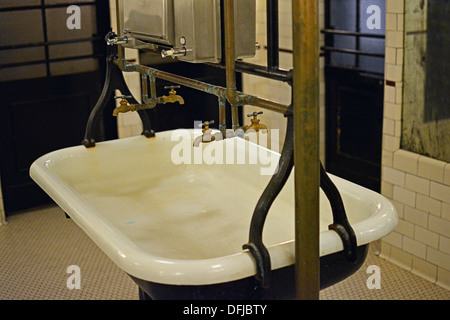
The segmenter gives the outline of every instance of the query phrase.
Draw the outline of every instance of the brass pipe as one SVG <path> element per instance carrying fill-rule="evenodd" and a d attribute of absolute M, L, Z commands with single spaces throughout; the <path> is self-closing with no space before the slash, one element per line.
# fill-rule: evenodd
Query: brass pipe
<path fill-rule="evenodd" d="M 141 100 L 142 104 L 147 104 L 149 100 L 148 93 L 148 88 L 147 75 L 145 74 L 140 74 L 141 78 Z"/>
<path fill-rule="evenodd" d="M 116 9 L 116 18 L 117 36 L 120 37 L 122 36 L 123 27 L 121 14 L 123 11 L 122 5 L 122 1 L 118 0 L 115 1 Z M 124 47 L 119 44 L 117 45 L 118 55 L 118 59 L 124 61 L 125 57 L 125 51 Z"/>
<path fill-rule="evenodd" d="M 288 108 L 288 106 L 269 100 L 250 95 L 241 93 L 242 92 L 237 92 L 238 97 L 240 102 L 241 102 L 241 105 L 249 105 L 256 106 L 272 111 L 280 113 L 285 114 Z"/>
<path fill-rule="evenodd" d="M 215 95 L 221 99 L 226 99 L 227 88 L 210 84 L 197 80 L 188 78 L 156 69 L 150 67 L 137 64 L 130 64 L 123 66 L 119 61 L 115 60 L 114 62 L 119 68 L 123 68 L 128 72 L 138 72 L 142 74 L 147 74 L 150 78 L 152 84 L 152 77 L 165 80 L 211 94 Z M 248 105 L 257 106 L 265 109 L 284 114 L 287 110 L 288 106 L 269 100 L 264 99 L 237 91 L 236 92 L 236 99 L 239 105 Z"/>
<path fill-rule="evenodd" d="M 226 99 L 219 98 L 219 129 L 221 132 L 224 139 L 225 139 L 226 135 Z"/>
<path fill-rule="evenodd" d="M 320 283 L 319 252 L 319 197 L 320 175 L 319 148 L 319 39 L 318 16 L 318 0 L 292 0 L 293 28 L 293 64 L 294 68 L 293 83 L 294 124 L 295 204 L 295 230 L 296 294 L 297 299 L 315 300 L 319 298 Z"/>
<path fill-rule="evenodd" d="M 149 76 L 150 82 L 150 90 L 151 98 L 156 98 L 156 80 L 154 76 Z"/>
<path fill-rule="evenodd" d="M 142 74 L 146 74 L 152 77 L 165 80 L 181 85 L 219 96 L 220 98 L 225 96 L 226 89 L 222 87 L 209 84 L 198 80 L 192 79 L 163 71 L 150 67 L 137 64 L 130 64 L 125 66 L 125 71 L 130 72 L 138 72 Z M 120 62 L 115 61 L 116 65 L 121 66 Z"/>
<path fill-rule="evenodd" d="M 226 78 L 226 85 L 227 87 L 226 96 L 231 106 L 232 118 L 232 129 L 235 130 L 239 128 L 238 107 L 235 67 L 236 54 L 235 45 L 235 34 L 234 11 L 234 0 L 225 0 L 224 10 L 225 30 L 225 56 Z"/>

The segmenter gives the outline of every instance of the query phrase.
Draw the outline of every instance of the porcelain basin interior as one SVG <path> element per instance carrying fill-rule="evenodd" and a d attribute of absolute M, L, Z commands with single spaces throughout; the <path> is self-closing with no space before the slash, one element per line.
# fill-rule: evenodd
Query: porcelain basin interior
<path fill-rule="evenodd" d="M 140 279 L 161 283 L 190 285 L 210 284 L 240 279 L 256 274 L 255 264 L 249 252 L 242 249 L 242 245 L 248 242 L 249 228 L 255 206 L 271 176 L 261 174 L 262 164 L 209 164 L 176 164 L 173 160 L 175 149 L 179 154 L 180 139 L 184 138 L 193 140 L 194 130 L 178 130 L 157 133 L 156 138 L 148 139 L 141 136 L 98 143 L 94 148 L 87 149 L 82 145 L 52 152 L 36 160 L 30 168 L 30 175 L 97 245 L 124 271 Z M 397 222 L 397 214 L 392 204 L 379 194 L 335 176 L 329 175 L 340 191 L 351 224 L 356 234 L 358 245 L 363 245 L 384 237 L 392 231 Z M 269 249 L 273 269 L 294 264 L 294 184 L 292 173 L 285 186 L 271 207 L 264 227 L 263 238 L 265 244 Z M 320 256 L 342 251 L 343 245 L 337 233 L 327 229 L 332 220 L 331 208 L 325 195 L 320 191 Z M 279 154 L 237 138 L 233 138 L 191 148 L 192 158 L 195 152 L 208 152 L 220 146 L 225 154 L 233 153 L 236 158 L 239 153 L 264 152 L 278 160 Z"/>

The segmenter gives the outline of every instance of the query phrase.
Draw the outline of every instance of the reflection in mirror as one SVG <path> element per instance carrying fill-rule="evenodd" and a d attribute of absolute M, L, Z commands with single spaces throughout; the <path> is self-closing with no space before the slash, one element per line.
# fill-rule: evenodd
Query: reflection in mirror
<path fill-rule="evenodd" d="M 450 84 L 449 77 L 450 73 L 448 60 L 450 44 L 450 35 L 448 21 L 450 10 L 450 0 L 410 0 L 405 2 L 405 46 L 403 108 L 403 122 L 401 144 L 402 148 L 410 151 L 448 162 L 450 162 L 450 109 L 449 100 Z"/>

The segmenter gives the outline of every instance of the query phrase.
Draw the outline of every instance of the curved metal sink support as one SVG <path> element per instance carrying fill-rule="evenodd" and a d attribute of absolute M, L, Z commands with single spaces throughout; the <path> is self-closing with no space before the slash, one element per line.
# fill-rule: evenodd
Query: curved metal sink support
<path fill-rule="evenodd" d="M 137 104 L 139 103 L 133 96 L 126 83 L 121 70 L 115 65 L 114 61 L 117 57 L 117 46 L 108 46 L 109 53 L 106 59 L 106 73 L 104 85 L 100 96 L 89 117 L 85 132 L 85 135 L 82 144 L 87 148 L 95 147 L 94 130 L 99 118 L 102 115 L 103 111 L 110 101 L 116 89 L 120 91 L 123 96 L 130 96 L 129 102 L 133 104 Z M 138 113 L 141 119 L 143 126 L 143 130 L 142 135 L 146 136 L 147 138 L 155 136 L 155 132 L 151 128 L 150 120 L 145 110 L 139 110 Z M 106 36 L 107 39 L 111 33 Z"/>
<path fill-rule="evenodd" d="M 271 284 L 271 263 L 269 253 L 262 240 L 263 227 L 268 213 L 272 204 L 284 186 L 289 176 L 294 165 L 293 138 L 293 114 L 291 105 L 285 115 L 287 119 L 287 129 L 286 136 L 277 171 L 273 176 L 260 198 L 255 208 L 251 223 L 250 229 L 249 242 L 242 247 L 248 249 L 256 261 L 257 269 L 257 277 L 263 288 L 268 288 Z M 327 174 L 321 163 L 320 165 L 320 186 L 326 195 L 331 205 L 333 216 L 333 223 L 329 225 L 329 229 L 337 232 L 343 242 L 345 258 L 351 263 L 357 263 L 358 255 L 356 236 L 348 220 L 342 199 L 338 190 Z"/>

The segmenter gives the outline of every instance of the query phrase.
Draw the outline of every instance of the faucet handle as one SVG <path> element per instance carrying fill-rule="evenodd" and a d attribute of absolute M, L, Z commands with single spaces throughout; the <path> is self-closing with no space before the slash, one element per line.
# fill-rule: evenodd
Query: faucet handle
<path fill-rule="evenodd" d="M 180 88 L 180 85 L 173 85 L 169 86 L 164 86 L 164 89 L 175 89 Z"/>
<path fill-rule="evenodd" d="M 205 127 L 206 128 L 204 129 L 209 128 L 210 125 L 214 124 L 214 120 L 209 120 L 211 121 L 206 121 L 201 123 L 200 125 L 199 123 L 199 127 L 203 127 L 201 128 Z"/>
<path fill-rule="evenodd" d="M 247 114 L 247 117 L 253 117 L 251 116 L 256 117 L 259 115 L 264 113 L 263 112 L 263 111 L 259 111 L 261 112 L 254 112 L 250 114 Z"/>
<path fill-rule="evenodd" d="M 171 89 L 169 93 L 169 94 L 174 95 L 176 94 L 176 91 L 173 89 L 177 89 L 180 88 L 180 85 L 172 85 L 170 86 L 164 86 L 164 89 Z"/>
<path fill-rule="evenodd" d="M 129 99 L 134 98 L 130 95 L 122 95 L 118 96 L 114 96 L 114 99 Z"/>
<path fill-rule="evenodd" d="M 174 48 L 162 50 L 161 53 L 162 58 L 171 57 L 174 59 L 175 57 L 186 56 L 187 51 L 184 47 L 180 49 L 174 49 Z"/>
<path fill-rule="evenodd" d="M 105 42 L 110 46 L 121 44 L 125 44 L 128 43 L 129 40 L 127 36 L 124 36 L 118 37 L 117 34 L 111 31 L 105 36 Z"/>

